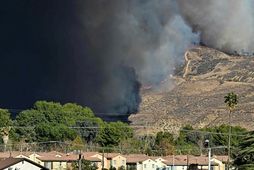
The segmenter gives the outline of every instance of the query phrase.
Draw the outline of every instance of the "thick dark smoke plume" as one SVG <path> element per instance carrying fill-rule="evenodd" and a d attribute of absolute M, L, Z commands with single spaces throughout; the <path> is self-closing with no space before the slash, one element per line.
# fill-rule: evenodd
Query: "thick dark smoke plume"
<path fill-rule="evenodd" d="M 0 3 L 0 18 L 2 23 L 0 30 L 0 60 L 1 64 L 0 71 L 1 78 L 0 99 L 1 107 L 14 108 L 22 108 L 29 107 L 37 100 L 51 100 L 63 102 L 74 102 L 92 107 L 96 112 L 132 113 L 137 111 L 141 100 L 139 92 L 141 85 L 151 85 L 155 86 L 169 75 L 173 73 L 176 65 L 183 63 L 183 55 L 186 49 L 194 43 L 199 43 L 201 34 L 201 41 L 210 46 L 231 52 L 235 50 L 239 51 L 243 49 L 247 51 L 253 51 L 253 20 L 253 3 L 249 0 L 244 1 L 236 0 L 192 0 L 188 1 L 182 0 L 162 0 L 158 1 L 150 0 L 49 0 L 34 1 L 28 0 L 11 0 Z"/>
<path fill-rule="evenodd" d="M 183 54 L 190 45 L 195 42 L 199 42 L 199 35 L 191 32 L 192 30 L 185 22 L 179 14 L 177 3 L 172 0 L 161 0 L 159 4 L 155 1 L 133 0 L 128 1 L 122 0 L 102 0 L 98 1 L 88 2 L 81 8 L 82 14 L 81 19 L 85 28 L 83 32 L 88 38 L 88 47 L 91 57 L 103 63 L 99 67 L 104 69 L 105 74 L 108 84 L 103 86 L 102 94 L 105 94 L 105 99 L 109 100 L 109 104 L 115 105 L 120 100 L 124 105 L 117 106 L 117 111 L 128 110 L 129 106 L 138 106 L 137 98 L 133 96 L 137 92 L 130 89 L 134 84 L 130 82 L 138 81 L 142 84 L 154 85 L 166 78 L 169 74 L 173 73 L 175 65 L 181 63 Z M 122 69 L 122 66 L 132 68 L 137 75 L 136 79 L 122 79 L 123 75 L 119 76 L 117 72 Z M 127 83 L 130 87 L 125 87 Z M 127 76 L 132 74 L 124 74 Z"/>

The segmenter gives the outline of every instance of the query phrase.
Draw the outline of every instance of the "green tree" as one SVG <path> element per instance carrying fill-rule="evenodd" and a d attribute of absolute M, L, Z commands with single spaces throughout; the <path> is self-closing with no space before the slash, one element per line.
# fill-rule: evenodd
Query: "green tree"
<path fill-rule="evenodd" d="M 127 154 L 134 153 L 139 153 L 142 149 L 143 151 L 144 144 L 145 146 L 145 142 L 144 140 L 140 140 L 136 138 L 132 137 L 134 138 L 129 138 L 121 141 L 119 145 L 119 146 L 123 153 Z"/>
<path fill-rule="evenodd" d="M 80 136 L 77 136 L 71 143 L 71 150 L 80 150 L 84 149 L 84 144 Z"/>
<path fill-rule="evenodd" d="M 36 141 L 36 134 L 34 129 L 38 124 L 42 123 L 46 123 L 48 122 L 44 114 L 34 109 L 28 109 L 30 110 L 25 110 L 18 114 L 16 118 L 15 125 L 21 128 L 15 129 L 17 135 L 20 140 L 24 140 L 26 142 L 31 142 Z"/>
<path fill-rule="evenodd" d="M 102 129 L 101 127 L 103 127 L 104 123 L 100 118 L 92 117 L 94 118 L 88 118 L 82 121 L 77 122 L 76 126 L 79 127 L 81 127 L 77 129 L 77 130 L 79 134 L 82 138 L 86 140 L 86 142 L 90 145 L 94 142 L 98 134 Z"/>
<path fill-rule="evenodd" d="M 123 140 L 134 137 L 133 136 L 133 129 L 130 128 L 128 124 L 121 122 L 117 121 L 119 122 L 115 122 L 105 123 L 101 128 L 101 130 L 98 135 L 96 139 L 97 142 L 102 146 L 116 146 Z"/>
<path fill-rule="evenodd" d="M 176 139 L 176 145 L 184 145 L 192 143 L 189 139 L 188 141 L 188 137 L 187 137 L 189 133 L 189 131 L 190 131 L 194 130 L 192 126 L 191 125 L 187 125 L 183 127 L 182 126 L 182 130 L 181 128 L 177 141 Z"/>
<path fill-rule="evenodd" d="M 162 140 L 166 140 L 170 143 L 173 143 L 174 142 L 174 138 L 172 134 L 168 132 L 159 132 L 156 134 L 155 143 L 155 144 L 159 144 Z"/>
<path fill-rule="evenodd" d="M 6 144 L 8 143 L 9 139 L 10 132 L 11 128 L 10 127 L 12 124 L 12 120 L 11 120 L 9 111 L 6 109 L 0 109 L 0 133 L 2 137 L 2 139 L 5 145 L 5 150 L 6 148 Z"/>
<path fill-rule="evenodd" d="M 238 103 L 238 98 L 236 94 L 232 92 L 230 93 L 228 93 L 224 98 L 225 100 L 224 101 L 226 105 L 229 109 L 231 111 L 235 108 Z"/>
<path fill-rule="evenodd" d="M 212 135 L 211 133 L 212 143 L 215 146 L 226 146 L 228 141 L 227 136 L 228 135 L 224 135 L 228 133 L 230 126 L 228 125 L 223 124 L 223 125 L 212 127 L 205 130 L 207 131 L 214 132 Z M 243 138 L 242 136 L 236 135 L 232 135 L 231 138 L 231 146 L 236 147 L 238 147 L 239 144 Z M 231 126 L 232 134 L 241 134 L 247 132 L 247 130 L 246 129 L 239 126 Z"/>
<path fill-rule="evenodd" d="M 17 116 L 15 124 L 21 128 L 15 130 L 20 140 L 24 140 L 27 142 L 39 141 L 52 140 L 73 140 L 76 135 L 73 129 L 69 128 L 73 126 L 78 126 L 78 122 L 89 121 L 94 118 L 97 122 L 99 118 L 96 119 L 91 109 L 75 104 L 69 103 L 62 105 L 60 103 L 43 101 L 37 101 L 34 105 L 32 109 L 24 110 Z M 89 129 L 81 129 L 84 131 L 89 131 Z M 59 128 L 61 126 L 62 130 Z"/>
<path fill-rule="evenodd" d="M 234 161 L 234 165 L 240 170 L 253 170 L 254 168 L 254 132 L 252 131 L 253 132 L 249 132 L 247 136 L 243 139 L 239 146 L 239 150 L 237 155 Z"/>
<path fill-rule="evenodd" d="M 194 130 L 194 129 L 191 125 L 187 125 L 183 127 L 181 129 L 178 137 L 175 142 L 175 146 L 177 154 L 197 154 L 197 151 L 198 153 L 200 149 L 198 147 L 195 140 L 195 143 L 192 135 Z"/>
<path fill-rule="evenodd" d="M 161 155 L 159 156 L 163 155 L 164 156 L 174 154 L 174 138 L 172 134 L 168 132 L 158 132 L 155 139 L 155 144 L 153 148 L 156 152 L 154 153 L 157 155 Z"/>
<path fill-rule="evenodd" d="M 231 143 L 231 130 L 232 132 L 231 125 L 231 114 L 232 112 L 235 108 L 238 103 L 238 98 L 236 94 L 232 92 L 230 93 L 229 93 L 223 98 L 225 99 L 224 102 L 228 108 L 229 110 L 229 127 L 230 125 L 229 129 L 228 142 L 228 165 L 229 165 L 230 155 L 231 157 L 230 149 L 231 145 L 230 147 Z M 228 167 L 229 170 L 229 166 Z"/>
<path fill-rule="evenodd" d="M 12 125 L 12 121 L 10 117 L 10 112 L 6 109 L 0 109 L 0 127 L 2 128 L 3 127 L 7 127 Z"/>
<path fill-rule="evenodd" d="M 45 123 L 44 123 L 40 123 L 35 127 L 35 131 L 37 139 L 38 142 L 47 141 L 61 141 L 72 140 L 75 138 L 76 134 L 76 132 L 72 129 L 71 129 L 64 124 Z"/>
<path fill-rule="evenodd" d="M 64 105 L 62 105 L 59 103 L 43 101 L 39 101 L 34 104 L 34 109 L 43 114 L 48 122 L 58 123 L 62 123 L 67 125 L 68 126 L 72 126 L 76 124 L 78 120 L 79 121 L 82 121 L 89 117 L 94 117 L 94 115 L 90 108 L 85 107 L 72 103 L 68 103 Z"/>
<path fill-rule="evenodd" d="M 207 128 L 202 129 L 202 130 L 212 132 L 210 135 L 210 139 L 209 137 L 211 147 L 218 146 L 227 146 L 228 144 L 228 134 L 230 126 L 228 125 L 223 124 L 223 125 Z M 231 144 L 232 148 L 236 148 L 238 147 L 240 142 L 243 140 L 243 136 L 237 135 L 232 135 L 231 138 Z M 231 129 L 232 134 L 241 134 L 247 132 L 247 130 L 246 129 L 239 126 L 232 126 Z M 216 154 L 227 154 L 225 150 L 219 149 L 213 149 L 213 153 Z M 232 155 L 234 155 L 237 151 L 236 149 L 232 149 Z"/>

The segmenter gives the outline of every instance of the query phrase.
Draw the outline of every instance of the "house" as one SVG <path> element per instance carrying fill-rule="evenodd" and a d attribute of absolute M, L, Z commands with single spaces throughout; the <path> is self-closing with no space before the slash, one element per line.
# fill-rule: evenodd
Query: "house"
<path fill-rule="evenodd" d="M 176 156 L 174 155 L 170 155 L 168 156 L 155 158 L 153 159 L 157 162 L 158 166 L 158 170 L 187 170 L 189 165 L 188 158 L 186 155 L 180 155 Z"/>
<path fill-rule="evenodd" d="M 104 167 L 108 167 L 107 160 L 103 154 L 96 152 L 83 152 L 82 154 L 84 159 L 90 161 L 91 163 L 96 165 L 98 169 L 99 170 L 100 170 Z"/>
<path fill-rule="evenodd" d="M 206 156 L 200 156 L 182 155 L 177 155 L 175 156 L 171 155 L 173 156 L 169 156 L 162 158 L 165 160 L 164 163 L 167 164 L 166 169 L 167 170 L 188 170 L 186 169 L 195 170 L 207 170 L 208 168 L 208 157 Z M 211 166 L 213 170 L 225 170 L 225 164 L 221 161 L 220 160 L 213 157 L 211 159 Z"/>
<path fill-rule="evenodd" d="M 149 156 L 142 154 L 131 154 L 129 155 L 125 155 L 126 159 L 126 165 L 127 169 L 131 169 L 142 170 L 143 168 L 142 162 L 150 158 L 149 157 Z"/>
<path fill-rule="evenodd" d="M 43 162 L 37 158 L 41 156 L 40 155 L 36 153 L 32 152 L 34 153 L 23 153 L 21 154 L 27 157 L 27 158 L 39 164 L 43 165 Z"/>
<path fill-rule="evenodd" d="M 189 156 L 189 166 L 190 168 L 188 169 L 194 170 L 198 169 L 200 170 L 204 170 L 208 169 L 209 160 L 207 156 Z M 211 169 L 215 170 L 218 169 L 219 169 L 219 167 L 218 163 L 214 162 L 211 158 L 210 162 L 211 164 Z"/>
<path fill-rule="evenodd" d="M 171 155 L 163 157 L 153 157 L 142 154 L 136 154 L 122 155 L 119 153 L 110 153 L 88 152 L 82 152 L 82 159 L 89 161 L 94 165 L 96 165 L 97 169 L 100 170 L 103 168 L 107 168 L 114 167 L 118 169 L 123 166 L 125 169 L 146 170 L 200 170 L 204 170 L 208 169 L 208 156 L 177 155 Z M 72 169 L 72 163 L 79 161 L 79 155 L 76 153 L 62 153 L 53 151 L 51 152 L 36 152 L 38 153 L 30 152 L 0 152 L 0 160 L 4 160 L 11 157 L 16 158 L 24 159 L 32 161 L 36 164 L 39 164 L 51 170 L 56 170 L 60 169 L 63 170 Z M 225 170 L 225 165 L 228 159 L 228 156 L 213 156 L 211 159 L 211 165 L 213 170 Z"/>
<path fill-rule="evenodd" d="M 44 166 L 51 170 L 56 170 L 60 169 L 63 170 L 72 169 L 72 163 L 74 162 L 78 162 L 79 158 L 79 154 L 75 153 L 66 153 L 68 154 L 57 152 L 49 152 L 45 153 L 37 153 L 39 156 L 36 158 L 41 161 Z M 85 160 L 89 161 L 99 169 L 97 170 L 101 170 L 102 168 L 102 157 L 99 153 L 95 152 L 84 152 L 81 154 L 81 158 Z"/>
<path fill-rule="evenodd" d="M 146 155 L 140 154 L 129 154 L 131 155 L 126 155 L 127 161 L 126 166 L 127 164 L 127 169 L 131 169 L 142 170 L 156 170 L 165 168 L 168 166 L 163 162 L 167 160 L 165 160 L 159 157 L 150 157 Z"/>
<path fill-rule="evenodd" d="M 36 163 L 26 158 L 15 158 L 11 157 L 0 161 L 0 169 L 3 170 L 48 170 L 48 169 L 39 164 Z"/>
<path fill-rule="evenodd" d="M 167 160 L 164 159 L 160 157 L 158 157 L 156 158 L 155 156 L 154 161 L 155 159 L 157 169 L 155 170 L 164 170 L 162 169 L 167 170 L 167 167 L 169 169 L 167 165 Z"/>
<path fill-rule="evenodd" d="M 226 165 L 228 160 L 228 156 L 218 156 L 214 155 L 211 160 L 212 161 L 218 164 L 218 168 L 214 170 L 225 170 L 226 169 Z"/>
<path fill-rule="evenodd" d="M 53 151 L 51 152 L 46 152 L 36 153 L 40 156 L 36 157 L 40 162 L 41 160 L 41 165 L 42 165 L 50 170 L 65 170 L 72 166 L 71 165 L 71 164 L 79 159 L 79 156 L 76 154 L 67 154 Z"/>
<path fill-rule="evenodd" d="M 126 158 L 119 153 L 105 153 L 104 156 L 107 160 L 106 165 L 108 166 L 103 166 L 108 169 L 111 167 L 115 167 L 117 169 L 121 167 L 124 167 L 126 170 Z"/>
<path fill-rule="evenodd" d="M 156 161 L 153 160 L 149 158 L 150 159 L 146 159 L 146 160 L 142 162 L 142 170 L 156 170 L 160 167 L 159 166 L 156 162 Z"/>
<path fill-rule="evenodd" d="M 21 152 L 13 151 L 11 152 L 0 152 L 0 160 L 5 159 L 10 157 L 14 157 L 14 158 L 18 157 L 23 158 L 21 157 L 29 158 L 26 156 L 32 153 L 30 152 L 29 154 L 28 152 L 25 154 Z"/>

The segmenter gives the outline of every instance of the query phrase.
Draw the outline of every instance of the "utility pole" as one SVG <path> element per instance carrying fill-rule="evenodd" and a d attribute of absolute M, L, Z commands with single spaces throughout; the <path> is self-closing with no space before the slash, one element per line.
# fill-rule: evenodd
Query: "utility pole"
<path fill-rule="evenodd" d="M 103 148 L 102 159 L 102 169 L 104 169 L 104 156 L 105 158 L 104 154 L 104 150 Z"/>
<path fill-rule="evenodd" d="M 208 149 L 208 170 L 211 170 L 211 153 L 212 149 L 213 149 L 227 148 L 227 146 L 219 146 L 211 147 L 209 144 L 209 140 L 207 140 L 209 139 L 205 140 L 204 145 L 204 147 Z"/>
<path fill-rule="evenodd" d="M 209 140 L 207 138 L 204 143 L 204 147 L 208 149 L 208 170 L 211 170 L 211 148 L 209 144 Z"/>
<path fill-rule="evenodd" d="M 173 170 L 175 169 L 175 164 L 174 166 L 175 162 L 174 158 L 175 160 L 174 155 L 173 153 L 173 159 L 172 157 L 173 161 L 172 160 L 173 164 Z"/>
<path fill-rule="evenodd" d="M 208 150 L 208 170 L 211 170 L 211 147 L 209 147 Z"/>
<path fill-rule="evenodd" d="M 229 128 L 228 143 L 228 155 L 227 166 L 227 170 L 231 169 L 229 167 L 230 162 L 231 148 L 230 149 L 231 145 L 231 135 L 232 131 L 231 124 L 231 108 L 229 111 Z"/>
<path fill-rule="evenodd" d="M 82 156 L 81 151 L 80 149 L 79 156 L 78 165 L 78 169 L 81 170 L 82 169 L 81 165 L 82 161 Z"/>

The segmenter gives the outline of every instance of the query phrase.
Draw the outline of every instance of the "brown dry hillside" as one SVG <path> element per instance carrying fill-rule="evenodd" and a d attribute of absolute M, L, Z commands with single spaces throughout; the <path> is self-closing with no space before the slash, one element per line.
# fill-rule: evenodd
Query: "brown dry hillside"
<path fill-rule="evenodd" d="M 219 51 L 205 47 L 198 47 L 188 50 L 185 54 L 185 66 L 173 76 L 169 78 L 176 85 L 168 90 L 164 87 L 164 92 L 161 92 L 150 89 L 142 92 L 142 101 L 139 112 L 130 116 L 129 119 L 132 123 L 132 125 L 150 125 L 149 132 L 150 133 L 162 130 L 167 130 L 175 133 L 182 125 L 190 124 L 194 127 L 198 128 L 223 124 L 224 123 L 228 123 L 228 112 L 226 109 L 224 102 L 224 97 L 227 93 L 232 92 L 236 93 L 239 98 L 239 103 L 232 115 L 232 124 L 237 125 L 254 130 L 254 57 L 246 56 L 230 56 Z M 138 132 L 142 132 L 141 128 Z"/>

